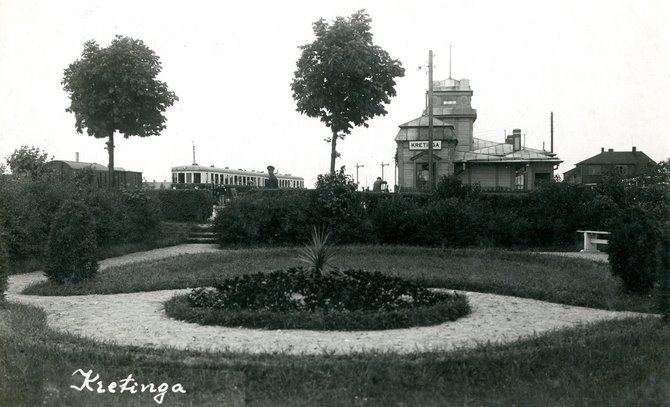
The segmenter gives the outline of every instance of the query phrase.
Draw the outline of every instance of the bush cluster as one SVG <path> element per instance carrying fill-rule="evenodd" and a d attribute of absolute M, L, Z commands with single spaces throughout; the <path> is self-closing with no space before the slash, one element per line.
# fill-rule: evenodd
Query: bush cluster
<path fill-rule="evenodd" d="M 107 246 L 128 243 L 136 243 L 153 240 L 160 231 L 160 210 L 157 199 L 143 191 L 133 190 L 94 188 L 90 183 L 82 182 L 78 178 L 63 181 L 51 178 L 48 174 L 38 178 L 6 176 L 0 177 L 0 223 L 5 227 L 8 237 L 6 243 L 10 261 L 14 265 L 16 261 L 43 260 L 46 240 L 50 233 L 55 214 L 65 201 L 76 201 L 84 205 L 94 218 L 93 226 L 96 240 L 99 246 Z"/>
<path fill-rule="evenodd" d="M 151 191 L 151 195 L 155 195 L 160 205 L 160 213 L 163 220 L 181 222 L 193 222 L 202 223 L 207 221 L 210 217 L 212 213 L 213 201 L 212 194 L 206 190 L 180 189 L 173 190 L 168 189 L 164 190 Z"/>
<path fill-rule="evenodd" d="M 49 260 L 46 265 L 44 271 L 49 280 L 59 283 L 76 283 L 94 276 L 98 269 L 98 264 L 96 258 L 96 250 L 97 246 L 93 216 L 86 205 L 77 201 L 65 201 L 54 216 L 47 246 L 46 256 Z"/>
<path fill-rule="evenodd" d="M 256 273 L 229 279 L 214 285 L 215 289 L 203 288 L 192 290 L 185 299 L 176 299 L 166 306 L 169 315 L 204 324 L 243 326 L 270 329 L 385 329 L 434 324 L 464 316 L 470 311 L 465 296 L 430 291 L 400 278 L 386 276 L 378 272 L 371 273 L 358 270 L 348 270 L 341 273 L 318 276 L 300 267 L 268 273 Z"/>

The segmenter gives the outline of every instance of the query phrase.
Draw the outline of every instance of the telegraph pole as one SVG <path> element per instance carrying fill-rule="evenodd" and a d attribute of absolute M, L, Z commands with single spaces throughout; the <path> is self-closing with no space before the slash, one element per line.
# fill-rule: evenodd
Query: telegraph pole
<path fill-rule="evenodd" d="M 383 181 L 384 179 L 384 168 L 385 166 L 389 166 L 389 164 L 387 163 L 383 163 L 382 161 L 381 166 L 381 176 Z"/>
<path fill-rule="evenodd" d="M 433 190 L 434 181 L 433 176 L 433 51 L 429 50 L 429 57 L 428 74 L 429 78 L 428 99 L 428 168 L 428 186 L 429 192 Z"/>
<path fill-rule="evenodd" d="M 553 112 L 551 112 L 550 117 L 550 133 L 551 137 L 550 142 L 550 152 L 553 153 L 554 151 L 554 125 Z"/>
<path fill-rule="evenodd" d="M 356 182 L 358 185 L 359 181 L 359 173 L 358 169 L 361 167 L 364 167 L 364 165 L 359 165 L 358 163 L 355 165 L 356 169 Z"/>

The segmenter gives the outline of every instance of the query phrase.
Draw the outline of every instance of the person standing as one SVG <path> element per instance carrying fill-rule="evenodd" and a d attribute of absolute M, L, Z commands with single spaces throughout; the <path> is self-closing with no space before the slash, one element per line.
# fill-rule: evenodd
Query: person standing
<path fill-rule="evenodd" d="M 383 182 L 381 177 L 377 177 L 373 184 L 373 192 L 381 192 L 381 190 L 382 182 Z"/>

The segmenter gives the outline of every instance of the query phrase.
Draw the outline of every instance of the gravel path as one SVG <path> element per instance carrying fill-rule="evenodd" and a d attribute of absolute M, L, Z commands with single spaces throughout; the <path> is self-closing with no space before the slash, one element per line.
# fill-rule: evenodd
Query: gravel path
<path fill-rule="evenodd" d="M 504 343 L 558 329 L 577 326 L 604 320 L 643 315 L 630 312 L 616 312 L 564 305 L 514 297 L 470 292 L 464 292 L 471 304 L 472 312 L 469 316 L 436 326 L 382 331 L 332 332 L 297 330 L 260 330 L 196 325 L 167 318 L 162 304 L 175 295 L 184 293 L 188 290 L 171 290 L 125 294 L 58 297 L 27 296 L 19 293 L 28 285 L 44 278 L 41 272 L 10 276 L 8 300 L 39 306 L 46 311 L 48 325 L 53 328 L 101 341 L 119 344 L 152 347 L 166 346 L 181 349 L 212 351 L 234 351 L 256 353 L 286 352 L 293 354 L 320 354 L 324 352 L 343 353 L 370 350 L 406 353 L 418 351 L 445 350 L 476 346 L 481 343 L 494 342 Z M 216 246 L 198 245 L 182 245 L 101 261 L 101 270 L 114 266 L 133 262 L 163 258 L 188 253 L 217 251 Z"/>

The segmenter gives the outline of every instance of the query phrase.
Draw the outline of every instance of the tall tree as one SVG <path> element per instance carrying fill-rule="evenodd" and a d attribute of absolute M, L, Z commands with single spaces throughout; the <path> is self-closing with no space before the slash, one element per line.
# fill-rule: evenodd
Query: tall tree
<path fill-rule="evenodd" d="M 387 113 L 384 104 L 390 103 L 390 97 L 396 95 L 394 78 L 404 76 L 404 69 L 399 61 L 392 59 L 386 51 L 373 44 L 373 36 L 370 30 L 371 18 L 362 9 L 347 18 L 338 17 L 330 24 L 321 19 L 312 24 L 316 38 L 314 42 L 300 47 L 302 51 L 291 86 L 298 111 L 310 117 L 317 117 L 331 129 L 332 136 L 325 140 L 331 143 L 330 173 L 335 174 L 335 160 L 339 155 L 336 148 L 337 140 L 344 139 L 354 126 L 368 127 L 367 120 Z"/>
<path fill-rule="evenodd" d="M 97 138 L 108 138 L 107 145 L 109 157 L 109 171 L 110 185 L 114 185 L 114 133 L 118 131 L 126 138 L 133 136 L 145 137 L 159 135 L 166 126 L 163 112 L 178 99 L 174 92 L 168 90 L 167 84 L 156 79 L 161 70 L 161 66 L 158 56 L 140 40 L 117 35 L 108 47 L 102 48 L 93 40 L 85 43 L 81 58 L 72 63 L 64 72 L 62 83 L 71 100 L 70 106 L 66 111 L 75 113 L 77 133 L 82 133 L 86 127 L 88 135 Z"/>

